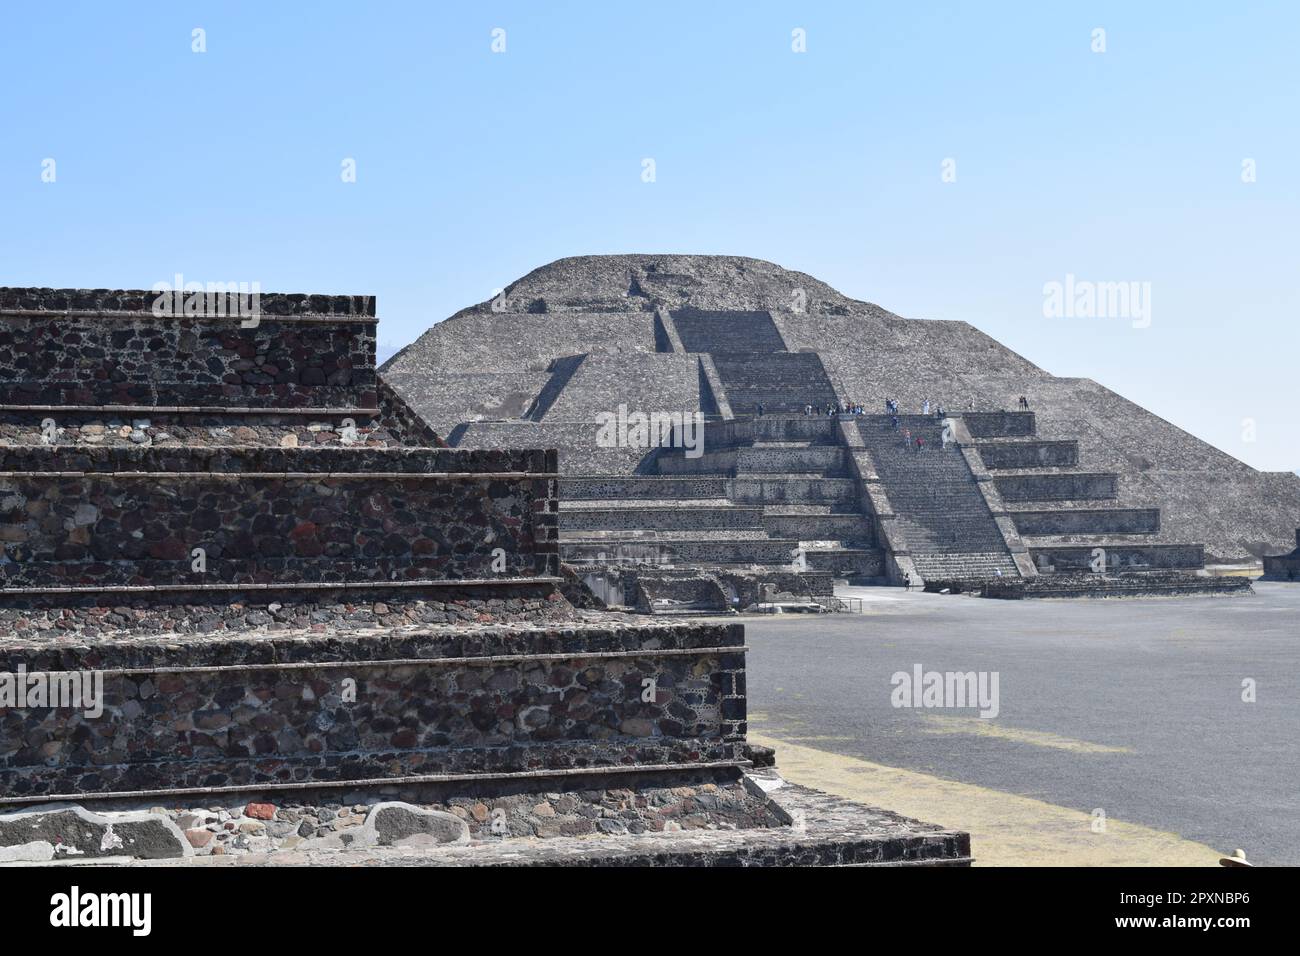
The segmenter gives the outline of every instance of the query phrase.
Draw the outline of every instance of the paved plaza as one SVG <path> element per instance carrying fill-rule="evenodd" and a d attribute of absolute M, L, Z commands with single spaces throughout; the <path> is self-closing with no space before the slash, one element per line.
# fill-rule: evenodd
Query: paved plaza
<path fill-rule="evenodd" d="M 892 800 L 894 793 L 930 794 L 927 820 L 972 831 L 974 856 L 985 862 L 1048 862 L 1053 845 L 1064 847 L 1061 862 L 1214 863 L 1217 852 L 1243 847 L 1255 863 L 1300 864 L 1300 712 L 1300 587 L 1263 581 L 1254 596 L 1139 600 L 1000 601 L 883 589 L 848 589 L 842 593 L 864 598 L 863 614 L 747 618 L 751 737 L 776 740 L 778 764 L 789 778 L 910 812 Z M 919 665 L 926 671 L 998 672 L 999 713 L 981 720 L 976 709 L 892 707 L 890 677 Z M 981 807 L 997 805 L 1005 811 L 981 843 Z M 1257 701 L 1243 703 L 1243 680 L 1255 681 Z M 1093 810 L 1106 812 L 1106 832 L 1093 833 Z M 1007 793 L 1026 799 L 1008 804 Z"/>

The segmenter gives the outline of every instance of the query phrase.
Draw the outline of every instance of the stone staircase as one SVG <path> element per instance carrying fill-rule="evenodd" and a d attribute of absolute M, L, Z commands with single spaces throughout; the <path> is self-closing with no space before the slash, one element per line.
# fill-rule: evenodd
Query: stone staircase
<path fill-rule="evenodd" d="M 1145 505 L 1125 505 L 1117 473 L 1089 471 L 1080 461 L 1077 440 L 1040 440 L 1032 411 L 967 414 L 961 418 L 980 462 L 987 468 L 994 493 L 1024 546 L 1036 572 L 1020 586 L 1012 583 L 997 588 L 998 596 L 1046 597 L 1241 593 L 1249 590 L 1248 578 L 1211 577 L 1205 573 L 1203 546 L 1169 541 L 1161 533 L 1160 509 Z"/>
<path fill-rule="evenodd" d="M 890 527 L 892 549 L 909 554 L 917 571 L 926 582 L 980 582 L 1004 578 L 1019 579 L 1020 572 L 967 463 L 955 441 L 943 448 L 942 425 L 931 416 L 901 415 L 897 430 L 888 416 L 858 416 L 856 426 L 873 461 L 895 517 Z M 925 442 L 919 450 L 914 441 L 919 437 Z"/>

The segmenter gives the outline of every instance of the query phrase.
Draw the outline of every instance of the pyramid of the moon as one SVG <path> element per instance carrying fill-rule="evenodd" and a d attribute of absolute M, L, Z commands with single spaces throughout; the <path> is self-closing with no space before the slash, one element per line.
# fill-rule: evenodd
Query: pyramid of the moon
<path fill-rule="evenodd" d="M 724 256 L 623 255 L 566 258 L 533 271 L 495 297 L 438 323 L 384 365 L 380 374 L 436 431 L 458 448 L 558 448 L 561 475 L 561 552 L 568 564 L 609 562 L 615 557 L 701 568 L 778 567 L 864 578 L 1024 581 L 1035 591 L 1065 593 L 1082 580 L 1158 590 L 1187 586 L 1205 564 L 1248 562 L 1290 549 L 1300 517 L 1300 476 L 1258 471 L 1089 379 L 1056 377 L 964 322 L 906 319 L 841 294 L 815 278 L 759 260 Z M 684 428 L 668 435 L 638 426 L 657 415 L 685 414 Z M 703 445 L 688 448 L 690 413 L 704 416 Z M 847 405 L 862 405 L 865 415 L 826 414 Z M 899 422 L 886 413 L 886 398 L 899 402 Z"/>

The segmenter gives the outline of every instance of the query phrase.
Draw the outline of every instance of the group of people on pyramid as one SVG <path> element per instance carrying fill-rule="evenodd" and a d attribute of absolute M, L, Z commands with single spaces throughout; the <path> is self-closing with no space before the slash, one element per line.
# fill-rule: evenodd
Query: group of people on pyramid
<path fill-rule="evenodd" d="M 804 417 L 821 416 L 851 415 L 860 416 L 866 414 L 866 408 L 862 403 L 827 403 L 824 408 L 808 403 L 804 405 L 803 411 Z M 927 397 L 921 404 L 921 414 L 927 416 L 933 415 L 936 421 L 941 421 L 948 415 L 943 403 L 932 404 Z M 891 415 L 893 429 L 898 430 L 900 422 L 900 406 L 897 400 L 887 396 L 884 401 L 886 412 Z M 1020 410 L 1029 410 L 1029 400 L 1023 395 L 1018 398 L 1017 405 Z M 764 417 L 765 411 L 764 403 L 758 403 L 756 409 L 756 417 Z M 967 406 L 968 411 L 975 411 L 975 404 L 972 399 Z"/>
<path fill-rule="evenodd" d="M 938 403 L 933 406 L 930 400 L 927 398 L 922 401 L 921 414 L 928 416 L 932 414 L 937 421 L 945 417 L 947 413 L 942 403 Z M 885 401 L 886 410 L 893 418 L 896 424 L 900 413 L 898 400 L 887 397 Z"/>
<path fill-rule="evenodd" d="M 866 415 L 865 405 L 850 403 L 827 403 L 823 409 L 810 404 L 805 404 L 803 414 L 807 417 L 824 415 L 830 417 L 837 415 Z M 759 415 L 763 415 L 761 403 L 759 409 Z"/>

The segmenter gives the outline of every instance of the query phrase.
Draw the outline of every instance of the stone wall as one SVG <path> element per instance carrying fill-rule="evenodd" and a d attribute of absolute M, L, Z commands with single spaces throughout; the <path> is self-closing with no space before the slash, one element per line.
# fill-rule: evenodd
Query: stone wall
<path fill-rule="evenodd" d="M 325 630 L 443 624 L 473 625 L 574 620 L 574 610 L 559 590 L 536 579 L 504 578 L 476 582 L 456 581 L 416 584 L 376 581 L 332 587 L 308 584 L 228 585 L 172 589 L 144 588 L 132 591 L 49 592 L 5 593 L 0 607 L 0 632 L 19 638 L 91 638 L 118 635 L 209 635 L 318 629 Z"/>
<path fill-rule="evenodd" d="M 727 480 L 730 487 L 730 497 L 738 503 L 771 505 L 780 504 L 819 504 L 853 506 L 858 502 L 857 482 L 849 478 L 811 478 L 789 479 L 765 478 L 761 476 L 745 476 Z"/>
<path fill-rule="evenodd" d="M 84 314 L 17 315 L 0 310 L 0 405 L 45 405 L 208 406 L 375 408 L 375 319 L 365 315 L 264 317 L 255 327 L 243 328 L 238 318 L 155 318 L 147 312 Z"/>
<path fill-rule="evenodd" d="M 633 773 L 532 781 L 470 781 L 447 784 L 391 784 L 352 791 L 345 788 L 310 788 L 289 794 L 249 792 L 219 800 L 214 813 L 211 804 L 167 811 L 194 845 L 194 856 L 247 856 L 282 849 L 303 857 L 324 845 L 357 847 L 377 838 L 381 846 L 408 839 L 408 824 L 430 811 L 448 813 L 463 822 L 476 851 L 498 846 L 509 854 L 523 850 L 535 864 L 557 863 L 568 855 L 553 843 L 578 836 L 592 849 L 613 838 L 652 833 L 689 839 L 709 833 L 764 830 L 788 824 L 788 815 L 731 767 L 682 771 L 674 774 Z M 605 851 L 621 865 L 626 855 L 624 847 L 610 847 Z M 126 801 L 108 800 L 96 803 L 96 810 Z M 478 852 L 473 865 L 488 865 L 491 861 Z M 98 841 L 89 842 L 89 855 L 98 856 Z M 433 839 L 421 831 L 410 843 Z M 654 854 L 658 865 L 665 865 L 664 854 Z M 366 820 L 373 821 L 374 834 L 367 833 Z M 119 823 L 113 833 L 126 829 Z"/>
<path fill-rule="evenodd" d="M 582 354 L 628 352 L 656 353 L 655 313 L 605 314 L 594 312 L 561 312 L 546 314 L 508 311 L 496 312 L 487 307 L 481 311 L 466 310 L 437 324 L 417 341 L 385 363 L 384 370 L 401 376 L 402 387 L 410 386 L 413 391 L 407 397 L 418 410 L 425 412 L 419 387 L 424 375 L 412 379 L 412 373 L 468 373 L 544 371 L 554 359 Z"/>
<path fill-rule="evenodd" d="M 811 352 L 739 353 L 714 352 L 711 357 L 729 405 L 736 415 L 784 413 L 802 414 L 807 406 L 824 409 L 843 400 L 836 392 L 819 355 Z"/>
<path fill-rule="evenodd" d="M 898 401 L 903 412 L 920 413 L 926 400 L 963 414 L 971 402 L 979 412 L 1011 408 L 1024 387 L 1047 374 L 965 322 L 903 319 L 866 302 L 847 303 L 841 316 L 783 311 L 773 313 L 789 349 L 809 349 L 820 353 L 828 372 L 849 401 L 863 403 L 871 412 L 883 412 L 886 396 Z M 985 378 L 992 372 L 1012 380 L 1021 391 L 989 388 Z M 1018 430 L 1010 434 L 1031 434 L 1032 430 Z"/>
<path fill-rule="evenodd" d="M 780 352 L 786 350 L 785 344 L 768 311 L 704 310 L 689 308 L 673 311 L 670 314 L 685 351 L 694 353 L 743 352 Z"/>
<path fill-rule="evenodd" d="M 1161 512 L 1161 541 L 1201 541 L 1214 561 L 1236 563 L 1288 546 L 1300 517 L 1300 476 L 1287 472 L 1259 472 L 1091 380 L 1083 379 L 1050 379 L 1035 383 L 1026 391 L 1034 405 L 1039 435 L 1045 438 L 1078 438 L 1080 460 L 1089 471 L 1114 472 L 1120 476 L 1121 504 L 1134 507 L 1158 507 Z"/>
<path fill-rule="evenodd" d="M 758 442 L 808 442 L 816 444 L 838 445 L 838 418 L 824 415 L 811 416 L 750 418 L 727 420 L 712 420 L 705 422 L 704 447 L 707 452 L 726 447 L 743 446 Z"/>
<path fill-rule="evenodd" d="M 401 474 L 428 475 L 525 473 L 554 476 L 555 452 L 529 449 L 464 450 L 407 447 L 389 448 L 346 447 L 298 448 L 262 447 L 145 447 L 23 446 L 0 448 L 0 475 L 10 472 L 81 472 L 110 473 L 155 472 L 321 474 L 379 472 L 396 476 Z"/>
<path fill-rule="evenodd" d="M 986 412 L 965 411 L 961 413 L 963 419 L 971 436 L 977 439 L 1011 437 L 1030 437 L 1036 434 L 1036 420 L 1033 412 L 1010 412 L 1006 411 Z"/>
<path fill-rule="evenodd" d="M 763 588 L 768 585 L 774 586 L 777 593 L 787 593 L 803 596 L 831 598 L 834 594 L 834 578 L 829 572 L 785 572 L 775 569 L 766 569 L 760 574 L 737 571 L 723 571 L 717 575 L 737 596 L 737 603 L 742 609 L 763 600 Z"/>
<path fill-rule="evenodd" d="M 690 571 L 671 575 L 633 572 L 629 575 L 633 590 L 632 599 L 628 603 L 644 613 L 661 613 L 687 609 L 724 614 L 729 608 L 726 595 L 713 575 L 704 571 Z"/>
<path fill-rule="evenodd" d="M 827 445 L 796 448 L 750 447 L 737 447 L 715 450 L 707 449 L 697 457 L 693 458 L 678 454 L 661 456 L 659 460 L 661 474 L 701 474 L 718 473 L 751 475 L 765 473 L 792 474 L 822 473 L 828 476 L 846 477 L 848 473 L 845 450 L 840 447 Z"/>
<path fill-rule="evenodd" d="M 577 531 L 640 530 L 671 531 L 727 530 L 738 531 L 754 531 L 771 530 L 771 522 L 764 519 L 762 509 L 721 506 L 692 507 L 687 503 L 677 506 L 646 508 L 617 507 L 602 509 L 576 508 L 563 507 L 559 513 L 559 526 L 562 532 Z M 797 537 L 797 535 L 784 534 L 780 537 Z M 806 519 L 811 516 L 795 516 Z M 844 516 L 851 519 L 857 516 Z"/>
<path fill-rule="evenodd" d="M 1115 474 L 1058 473 L 1033 475 L 1005 476 L 995 478 L 995 485 L 1004 500 L 1009 502 L 1022 501 L 1093 500 L 1115 499 L 1118 494 L 1118 480 Z"/>
<path fill-rule="evenodd" d="M 867 516 L 860 513 L 835 513 L 829 514 L 777 513 L 765 516 L 762 521 L 763 528 L 774 537 L 807 541 L 816 540 L 822 541 L 837 540 L 869 547 L 876 547 L 874 522 Z"/>
<path fill-rule="evenodd" d="M 97 315 L 123 313 L 138 314 L 152 318 L 151 311 L 159 293 L 145 290 L 69 289 L 0 287 L 0 313 L 20 315 L 31 314 L 43 319 L 67 313 Z M 260 295 L 260 308 L 266 317 L 325 317 L 372 318 L 377 314 L 374 296 L 357 296 L 267 292 Z"/>
<path fill-rule="evenodd" d="M 736 762 L 746 720 L 743 631 L 738 625 L 639 625 L 635 627 L 601 626 L 466 629 L 432 628 L 349 633 L 348 640 L 302 633 L 188 641 L 181 645 L 142 638 L 68 646 L 0 640 L 0 667 L 11 673 L 99 671 L 103 674 L 104 713 L 88 718 L 80 708 L 12 707 L 0 713 L 0 792 L 9 800 L 57 795 L 383 779 L 428 780 L 455 775 L 570 773 Z"/>
<path fill-rule="evenodd" d="M 718 601 L 717 611 L 722 612 L 735 608 L 743 609 L 761 600 L 764 586 L 772 585 L 780 592 L 817 598 L 831 598 L 834 593 L 834 579 L 832 573 L 821 571 L 788 572 L 774 566 L 757 569 L 713 567 L 705 568 L 660 568 L 617 566 L 612 565 L 585 573 L 585 579 L 592 587 L 607 596 L 610 605 L 636 606 L 645 581 L 654 581 L 649 590 L 661 589 L 666 595 L 673 596 L 672 583 L 680 579 L 709 578 L 722 590 L 712 594 Z"/>
<path fill-rule="evenodd" d="M 684 565 L 703 567 L 718 565 L 790 565 L 799 542 L 754 537 L 745 539 L 717 538 L 695 540 L 667 539 L 621 540 L 566 540 L 563 545 L 565 560 L 572 563 L 638 563 Z M 808 552 L 808 563 L 812 563 L 812 552 Z"/>
<path fill-rule="evenodd" d="M 37 409 L 29 410 L 0 410 L 0 447 L 15 445 L 158 446 L 240 446 L 307 447 L 341 445 L 393 447 L 424 444 L 420 437 L 427 428 L 420 422 L 420 430 L 410 431 L 396 417 L 353 414 L 306 413 L 297 411 L 223 412 L 160 412 L 150 409 L 116 412 Z"/>
<path fill-rule="evenodd" d="M 1248 578 L 1241 576 L 1223 576 L 1190 574 L 1181 569 L 1124 569 L 1117 573 L 1096 573 L 1089 570 L 1073 569 L 1044 574 L 1028 580 L 988 582 L 983 591 L 984 597 L 1014 599 L 1029 597 L 1049 598 L 1172 597 L 1186 595 L 1238 596 L 1253 593 Z"/>
<path fill-rule="evenodd" d="M 1087 546 L 1031 547 L 1030 554 L 1037 567 L 1044 560 L 1059 572 L 1088 571 L 1095 558 L 1094 552 L 1104 551 L 1106 571 L 1162 569 L 1198 569 L 1204 566 L 1203 546 L 1197 545 L 1107 545 L 1102 547 Z"/>
<path fill-rule="evenodd" d="M 604 500 L 630 498 L 642 498 L 656 500 L 695 499 L 725 499 L 728 495 L 728 479 L 722 476 L 708 477 L 657 478 L 611 477 L 564 477 L 559 482 L 561 500 Z"/>
<path fill-rule="evenodd" d="M 0 538 L 5 544 L 0 576 L 7 588 L 86 586 L 104 587 L 320 581 L 354 581 L 480 578 L 553 574 L 557 571 L 553 452 L 463 452 L 441 449 L 24 448 L 0 451 Z M 194 571 L 194 549 L 203 549 L 207 569 Z"/>
<path fill-rule="evenodd" d="M 1074 467 L 1078 462 L 1078 445 L 1076 441 L 1016 441 L 1012 442 L 983 442 L 977 448 L 986 467 L 990 469 L 1041 468 L 1046 467 Z"/>
<path fill-rule="evenodd" d="M 1113 509 L 1078 509 L 1043 511 L 1016 511 L 1011 514 L 1018 532 L 1023 535 L 1111 534 L 1115 533 L 1138 534 L 1154 533 L 1160 529 L 1160 513 L 1158 509 Z"/>
<path fill-rule="evenodd" d="M 810 570 L 829 572 L 835 576 L 856 579 L 874 579 L 886 576 L 884 551 L 872 548 L 860 550 L 808 550 L 803 553 L 807 566 Z"/>

